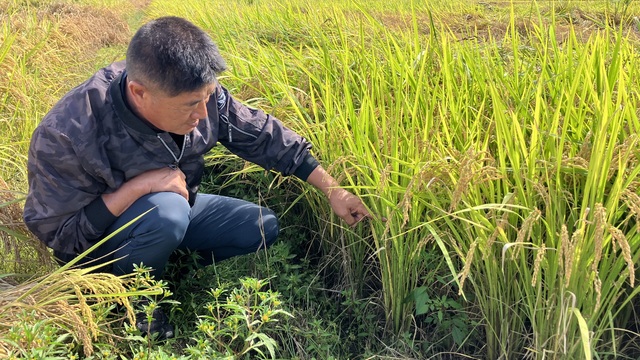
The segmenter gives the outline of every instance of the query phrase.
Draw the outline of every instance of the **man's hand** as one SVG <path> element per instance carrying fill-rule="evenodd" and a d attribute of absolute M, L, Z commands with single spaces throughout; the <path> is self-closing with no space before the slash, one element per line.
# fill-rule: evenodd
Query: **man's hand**
<path fill-rule="evenodd" d="M 119 189 L 112 193 L 102 195 L 103 201 L 111 213 L 116 216 L 120 216 L 130 206 L 141 197 L 150 193 L 163 192 L 174 192 L 182 196 L 187 200 L 189 196 L 186 186 L 185 174 L 179 169 L 173 169 L 169 167 L 163 167 L 163 168 L 151 170 L 140 174 L 124 183 Z"/>
<path fill-rule="evenodd" d="M 174 192 L 184 197 L 188 201 L 188 192 L 186 186 L 186 175 L 178 168 L 175 169 L 168 167 L 152 170 L 143 173 L 131 179 L 130 182 L 136 182 L 145 190 L 143 196 L 149 193 L 164 192 Z"/>
<path fill-rule="evenodd" d="M 371 217 L 368 211 L 365 207 L 360 198 L 342 188 L 335 188 L 330 191 L 329 198 L 329 202 L 335 214 L 342 218 L 346 223 L 352 227 L 364 219 Z"/>
<path fill-rule="evenodd" d="M 340 187 L 337 181 L 326 172 L 321 166 L 317 166 L 308 177 L 307 181 L 325 193 L 334 212 L 346 222 L 349 226 L 354 226 L 361 221 L 371 216 L 359 197 Z"/>

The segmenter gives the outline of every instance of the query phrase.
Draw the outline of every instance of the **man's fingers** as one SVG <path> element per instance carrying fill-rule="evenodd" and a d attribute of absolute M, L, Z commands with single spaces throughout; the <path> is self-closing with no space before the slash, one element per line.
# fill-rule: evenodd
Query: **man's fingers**
<path fill-rule="evenodd" d="M 366 215 L 365 215 L 358 213 L 351 213 L 352 216 L 355 221 L 350 225 L 353 227 L 357 225 L 357 224 L 366 219 L 370 216 Z"/>
<path fill-rule="evenodd" d="M 387 222 L 387 218 L 382 216 L 374 216 L 367 212 L 363 213 L 359 212 L 353 212 L 355 213 L 351 213 L 351 215 L 354 220 L 353 224 L 350 226 L 355 226 L 359 223 L 366 219 L 378 219 L 383 222 Z"/>
<path fill-rule="evenodd" d="M 363 220 L 371 218 L 371 216 L 369 212 L 365 209 L 360 209 L 355 211 L 351 212 L 351 215 L 354 220 L 354 221 L 351 225 L 352 227 L 363 221 Z"/>

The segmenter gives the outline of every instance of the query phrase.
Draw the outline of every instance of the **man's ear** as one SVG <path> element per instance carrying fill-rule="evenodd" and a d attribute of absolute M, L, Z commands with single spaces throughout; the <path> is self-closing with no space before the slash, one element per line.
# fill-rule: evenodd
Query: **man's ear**
<path fill-rule="evenodd" d="M 135 107 L 141 107 L 143 104 L 145 99 L 149 96 L 148 89 L 141 83 L 130 79 L 127 83 L 128 94 L 130 99 Z"/>

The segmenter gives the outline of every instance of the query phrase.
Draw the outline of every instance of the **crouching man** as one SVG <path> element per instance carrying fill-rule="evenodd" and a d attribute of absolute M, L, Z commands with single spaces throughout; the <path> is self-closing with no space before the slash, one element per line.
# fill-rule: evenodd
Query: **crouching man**
<path fill-rule="evenodd" d="M 110 269 L 116 275 L 132 272 L 134 264 L 145 263 L 157 279 L 161 276 L 171 253 L 180 248 L 201 253 L 203 259 L 222 260 L 268 247 L 278 236 L 277 216 L 269 209 L 243 200 L 197 192 L 204 170 L 203 155 L 218 143 L 244 159 L 286 175 L 293 175 L 321 189 L 326 195 L 334 212 L 350 225 L 370 215 L 360 199 L 339 186 L 310 153 L 311 144 L 272 116 L 245 106 L 233 97 L 216 79 L 225 69 L 225 63 L 213 41 L 204 31 L 182 18 L 165 16 L 145 24 L 135 34 L 128 47 L 126 59 L 102 69 L 64 96 L 43 119 L 32 135 L 28 163 L 29 190 L 24 209 L 24 219 L 30 230 L 53 251 L 60 262 L 67 262 L 106 236 L 149 209 L 154 209 L 138 221 L 107 241 L 87 258 L 105 261 L 119 258 Z M 169 325 L 152 326 L 162 333 L 159 337 L 171 337 L 174 331 Z M 167 321 L 162 313 L 155 320 Z"/>

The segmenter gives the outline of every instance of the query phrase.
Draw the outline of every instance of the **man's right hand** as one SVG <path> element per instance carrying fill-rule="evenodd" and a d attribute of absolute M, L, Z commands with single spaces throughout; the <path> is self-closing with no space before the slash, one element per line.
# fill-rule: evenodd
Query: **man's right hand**
<path fill-rule="evenodd" d="M 144 172 L 122 184 L 122 186 L 112 193 L 102 195 L 103 200 L 111 213 L 116 216 L 119 216 L 141 197 L 150 193 L 161 192 L 174 192 L 182 196 L 188 201 L 189 195 L 187 190 L 185 174 L 179 169 L 174 169 L 169 167 L 165 167 Z"/>
<path fill-rule="evenodd" d="M 162 192 L 174 192 L 183 196 L 187 201 L 189 196 L 186 184 L 186 175 L 178 168 L 174 168 L 166 167 L 145 172 L 129 180 L 129 182 L 139 182 L 141 187 L 148 190 L 140 196 L 143 196 L 149 193 Z"/>

